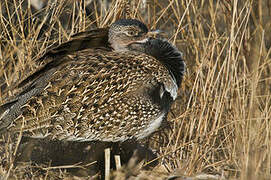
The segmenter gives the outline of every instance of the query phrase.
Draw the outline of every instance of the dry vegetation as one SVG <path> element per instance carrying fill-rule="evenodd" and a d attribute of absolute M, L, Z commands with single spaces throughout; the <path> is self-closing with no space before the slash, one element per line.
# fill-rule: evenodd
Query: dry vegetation
<path fill-rule="evenodd" d="M 169 118 L 171 128 L 163 130 L 149 138 L 146 143 L 158 152 L 159 165 L 151 171 L 125 168 L 113 174 L 116 179 L 137 177 L 141 179 L 169 179 L 191 177 L 191 179 L 258 179 L 271 179 L 271 80 L 271 63 L 270 59 L 271 31 L 271 2 L 267 0 L 211 0 L 207 1 L 187 0 L 155 0 L 127 1 L 123 0 L 103 1 L 80 1 L 10 0 L 1 0 L 0 13 L 0 103 L 6 102 L 7 97 L 12 96 L 13 92 L 10 87 L 33 70 L 40 66 L 34 61 L 39 57 L 49 48 L 68 39 L 74 33 L 97 27 L 107 26 L 119 18 L 130 17 L 139 19 L 146 23 L 150 29 L 158 28 L 165 31 L 168 39 L 176 45 L 183 53 L 187 66 L 187 70 L 178 99 L 172 108 Z M 43 172 L 38 173 L 29 166 L 13 165 L 14 151 L 10 144 L 15 143 L 3 136 L 1 140 L 0 177 L 35 179 L 76 179 L 74 175 L 66 172 L 65 168 L 43 168 Z"/>

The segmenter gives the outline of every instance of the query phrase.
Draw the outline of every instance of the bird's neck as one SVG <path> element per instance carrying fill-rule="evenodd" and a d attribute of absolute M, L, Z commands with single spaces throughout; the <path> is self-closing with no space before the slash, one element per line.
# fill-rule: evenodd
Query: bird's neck
<path fill-rule="evenodd" d="M 150 39 L 149 41 L 143 44 L 134 44 L 129 47 L 130 50 L 134 50 L 146 53 L 148 55 L 152 56 L 163 64 L 170 72 L 172 76 L 176 81 L 177 85 L 180 85 L 181 83 L 182 78 L 185 71 L 185 64 L 182 58 L 182 53 L 175 47 L 167 41 L 166 40 L 156 39 Z"/>

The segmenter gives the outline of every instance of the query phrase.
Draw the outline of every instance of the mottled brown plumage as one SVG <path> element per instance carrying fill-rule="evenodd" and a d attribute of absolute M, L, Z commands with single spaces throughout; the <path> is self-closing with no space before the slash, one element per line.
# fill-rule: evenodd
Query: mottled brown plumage
<path fill-rule="evenodd" d="M 39 61 L 45 63 L 42 67 L 16 86 L 21 89 L 19 94 L 11 101 L 0 107 L 0 131 L 7 131 L 18 132 L 22 130 L 25 136 L 76 141 L 89 141 L 96 140 L 117 142 L 133 138 L 140 139 L 147 136 L 158 128 L 168 112 L 171 104 L 177 95 L 177 90 L 182 78 L 185 66 L 178 50 L 165 40 L 147 38 L 148 31 L 145 25 L 136 20 L 120 20 L 112 25 L 109 30 L 104 29 L 91 32 L 78 34 L 70 41 L 46 53 Z M 134 32 L 130 32 L 132 28 Z"/>

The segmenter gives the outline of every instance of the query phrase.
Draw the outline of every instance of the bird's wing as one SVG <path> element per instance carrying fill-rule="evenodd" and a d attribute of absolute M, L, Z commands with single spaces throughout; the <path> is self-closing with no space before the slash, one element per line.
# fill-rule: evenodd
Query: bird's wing
<path fill-rule="evenodd" d="M 100 128 L 106 124 L 110 127 L 117 126 L 119 122 L 131 116 L 123 116 L 128 108 L 134 107 L 129 111 L 143 111 L 135 114 L 128 120 L 132 123 L 136 122 L 138 118 L 143 118 L 145 109 L 141 109 L 137 104 L 138 101 L 142 101 L 143 106 L 153 110 L 150 116 L 158 116 L 160 112 L 159 105 L 154 105 L 148 93 L 153 91 L 154 87 L 159 89 L 162 87 L 174 97 L 177 92 L 177 85 L 171 77 L 169 71 L 158 61 L 151 57 L 144 54 L 134 53 L 118 53 L 101 50 L 91 50 L 91 49 L 74 53 L 63 58 L 54 68 L 48 68 L 44 75 L 34 81 L 33 86 L 27 92 L 17 97 L 17 102 L 10 107 L 0 119 L 6 127 L 0 124 L 0 129 L 9 128 L 13 131 L 18 131 L 23 127 L 23 131 L 28 132 L 30 136 L 52 136 L 60 139 L 78 136 L 78 138 L 82 137 L 87 138 L 86 134 L 94 134 L 102 131 Z M 94 141 L 95 137 L 87 137 Z M 6 126 L 8 121 L 9 127 Z"/>
<path fill-rule="evenodd" d="M 92 30 L 91 30 L 78 33 L 73 35 L 70 40 L 59 45 L 59 46 L 48 51 L 40 58 L 36 61 L 40 62 L 52 57 L 61 56 L 69 54 L 73 52 L 86 49 L 97 48 L 106 47 L 104 48 L 109 48 L 108 39 L 108 28 L 100 28 Z"/>
<path fill-rule="evenodd" d="M 39 64 L 39 68 L 33 72 L 21 81 L 10 88 L 15 95 L 22 93 L 22 92 L 26 90 L 24 89 L 31 88 L 31 84 L 37 79 L 40 78 L 47 69 L 50 68 L 56 64 L 57 64 L 56 59 L 63 59 L 59 57 L 63 57 L 73 53 L 77 51 L 86 49 L 103 48 L 110 49 L 109 45 L 108 44 L 108 28 L 99 28 L 93 30 L 81 32 L 73 35 L 70 40 L 48 51 L 40 58 L 35 61 Z"/>

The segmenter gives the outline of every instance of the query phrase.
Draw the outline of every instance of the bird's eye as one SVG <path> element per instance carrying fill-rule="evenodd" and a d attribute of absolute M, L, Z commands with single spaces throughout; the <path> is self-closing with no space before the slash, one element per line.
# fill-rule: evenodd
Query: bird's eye
<path fill-rule="evenodd" d="M 138 32 L 136 31 L 129 30 L 125 32 L 127 34 L 125 35 L 132 36 L 137 36 L 138 34 Z"/>

